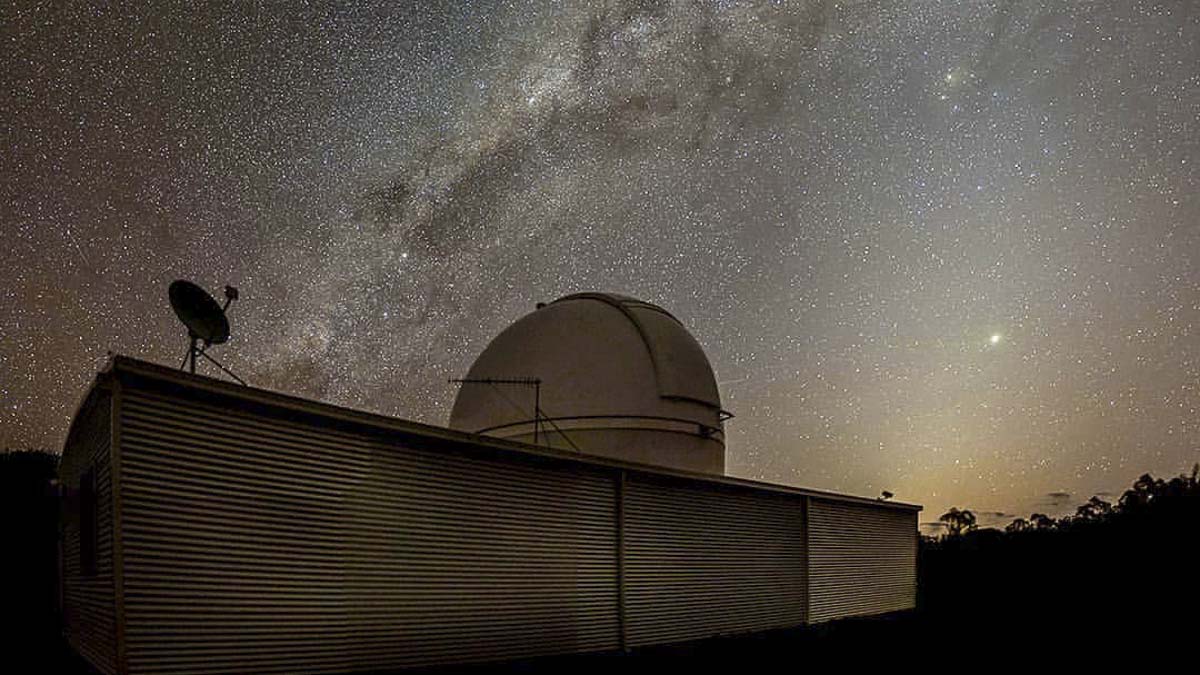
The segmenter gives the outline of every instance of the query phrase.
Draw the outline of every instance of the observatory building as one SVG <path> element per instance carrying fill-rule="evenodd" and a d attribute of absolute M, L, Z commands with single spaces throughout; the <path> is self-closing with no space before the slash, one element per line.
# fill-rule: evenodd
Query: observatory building
<path fill-rule="evenodd" d="M 918 506 L 724 477 L 724 421 L 716 384 L 704 352 L 682 323 L 662 308 L 623 296 L 588 292 L 543 305 L 495 337 L 463 379 L 447 428 L 376 415 L 228 382 L 120 356 L 98 375 L 73 420 L 62 454 L 62 605 L 65 635 L 73 648 L 102 673 L 356 672 L 627 649 L 912 609 L 915 605 Z M 219 341 L 189 323 L 192 363 Z"/>

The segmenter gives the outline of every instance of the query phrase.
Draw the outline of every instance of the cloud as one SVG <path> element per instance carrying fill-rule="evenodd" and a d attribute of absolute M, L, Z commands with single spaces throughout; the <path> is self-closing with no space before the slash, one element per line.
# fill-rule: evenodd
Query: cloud
<path fill-rule="evenodd" d="M 1036 511 L 1045 513 L 1052 516 L 1061 515 L 1071 509 L 1072 505 L 1072 493 L 1065 491 L 1053 491 L 1045 494 L 1033 507 Z"/>
<path fill-rule="evenodd" d="M 977 519 L 977 525 L 980 527 L 990 527 L 1004 525 L 1011 521 L 1016 516 L 1005 511 L 991 510 L 980 510 L 975 512 Z"/>

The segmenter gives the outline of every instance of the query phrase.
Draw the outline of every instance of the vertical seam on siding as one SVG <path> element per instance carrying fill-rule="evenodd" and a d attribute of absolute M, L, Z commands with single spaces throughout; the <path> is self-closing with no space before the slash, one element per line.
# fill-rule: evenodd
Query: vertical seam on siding
<path fill-rule="evenodd" d="M 919 517 L 914 512 L 913 517 L 913 531 L 914 535 L 913 540 L 914 544 L 913 559 L 913 608 L 915 611 L 919 599 L 920 551 Z"/>
<path fill-rule="evenodd" d="M 123 556 L 122 499 L 121 476 L 122 470 L 120 445 L 122 387 L 120 381 L 115 380 L 110 401 L 110 476 L 112 495 L 112 542 L 111 547 L 113 558 L 112 567 L 114 602 L 114 623 L 116 662 L 116 669 L 118 673 L 124 674 L 128 672 L 128 660 L 126 651 L 125 628 L 125 612 Z"/>
<path fill-rule="evenodd" d="M 810 611 L 811 603 L 810 592 L 811 586 L 810 541 L 811 497 L 805 495 L 802 499 L 802 547 L 803 565 L 802 584 L 803 588 L 802 599 L 802 620 L 805 625 L 811 624 L 811 616 Z"/>
<path fill-rule="evenodd" d="M 618 472 L 616 484 L 616 519 L 617 541 L 616 554 L 618 626 L 619 630 L 618 643 L 621 651 L 628 651 L 626 612 L 625 547 L 625 504 L 627 472 L 623 469 Z"/>

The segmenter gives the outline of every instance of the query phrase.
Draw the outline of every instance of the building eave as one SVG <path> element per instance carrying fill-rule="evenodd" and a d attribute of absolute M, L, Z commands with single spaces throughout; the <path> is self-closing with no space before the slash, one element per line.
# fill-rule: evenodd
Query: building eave
<path fill-rule="evenodd" d="M 326 403 L 260 388 L 240 385 L 178 370 L 126 356 L 116 355 L 98 377 L 93 389 L 104 385 L 107 373 L 116 378 L 136 377 L 158 382 L 171 387 L 236 401 L 243 401 L 277 410 L 407 437 L 438 441 L 468 451 L 473 449 L 590 466 L 619 469 L 706 483 L 776 492 L 841 502 L 862 504 L 896 510 L 921 511 L 922 505 L 841 494 L 820 490 L 725 476 L 719 476 L 580 454 L 574 452 L 491 437 Z"/>

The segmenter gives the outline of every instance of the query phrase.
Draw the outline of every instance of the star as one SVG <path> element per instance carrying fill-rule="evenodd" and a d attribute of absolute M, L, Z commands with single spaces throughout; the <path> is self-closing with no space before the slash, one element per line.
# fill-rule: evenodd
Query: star
<path fill-rule="evenodd" d="M 1200 247 L 1200 168 L 1194 130 L 1200 97 L 1193 55 L 1200 3 L 1172 3 L 1170 12 L 1148 12 L 1140 3 L 1029 2 L 1021 5 L 925 0 L 884 12 L 870 3 L 617 3 L 364 2 L 300 11 L 245 2 L 183 15 L 140 2 L 121 12 L 93 12 L 81 4 L 28 3 L 5 19 L 0 66 L 6 77 L 0 204 L 5 250 L 0 272 L 0 446 L 60 448 L 78 403 L 110 351 L 176 366 L 187 342 L 164 297 L 168 283 L 183 276 L 216 293 L 227 283 L 242 291 L 229 316 L 237 338 L 212 353 L 253 385 L 433 424 L 445 424 L 455 391 L 445 380 L 463 375 L 491 338 L 542 301 L 589 290 L 623 293 L 663 306 L 686 325 L 721 374 L 729 470 L 736 475 L 873 496 L 883 487 L 936 516 L 951 506 L 1026 515 L 1050 492 L 1119 491 L 1141 472 L 1190 468 L 1199 445 L 1200 363 L 1192 346 L 1200 319 L 1200 286 L 1192 259 Z"/>

